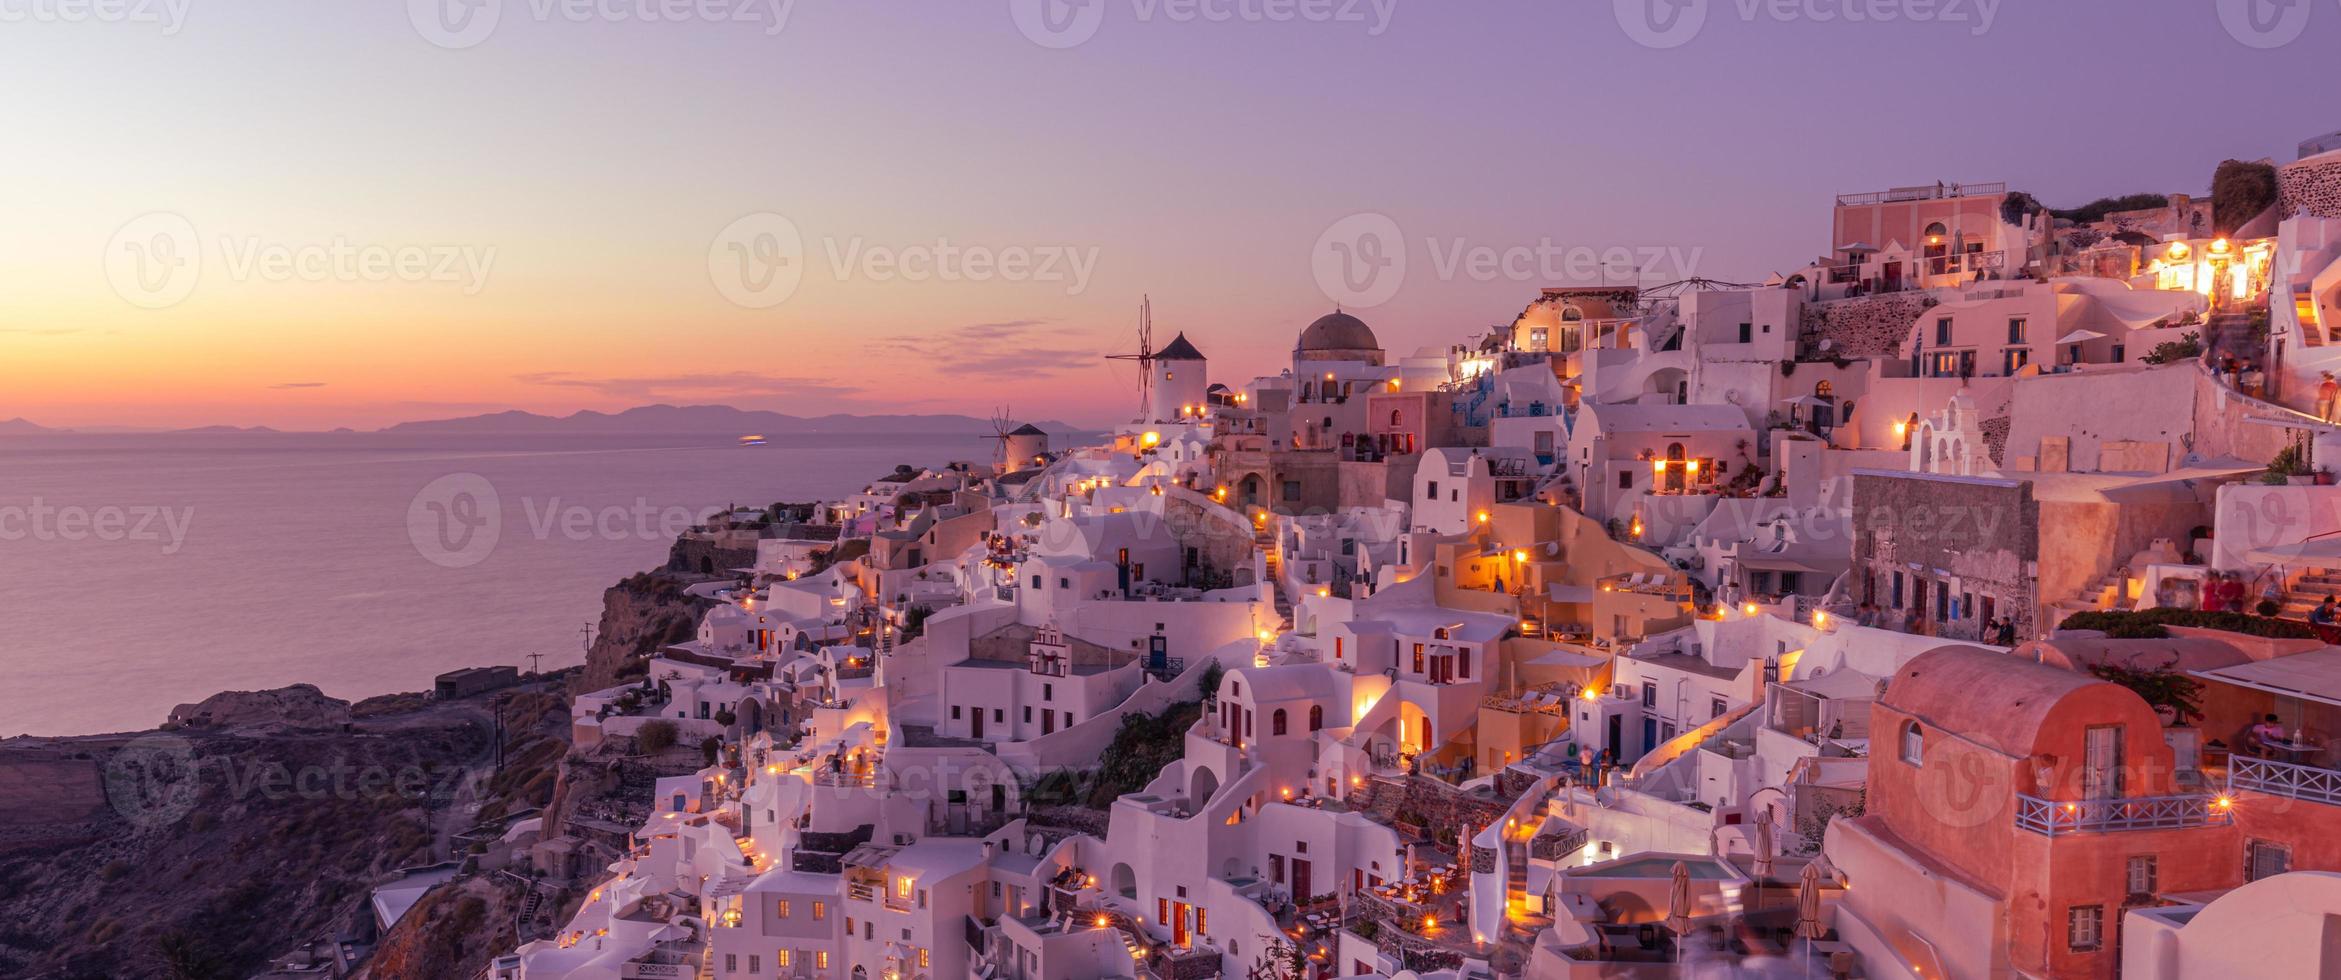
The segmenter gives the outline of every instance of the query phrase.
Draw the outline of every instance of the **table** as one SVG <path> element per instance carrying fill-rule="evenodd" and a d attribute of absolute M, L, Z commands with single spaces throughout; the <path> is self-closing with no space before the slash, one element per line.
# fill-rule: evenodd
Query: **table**
<path fill-rule="evenodd" d="M 2293 761 L 2298 761 L 2303 757 L 2312 756 L 2323 751 L 2324 745 L 2305 739 L 2297 741 L 2288 738 L 2262 739 L 2263 746 L 2285 754 Z"/>

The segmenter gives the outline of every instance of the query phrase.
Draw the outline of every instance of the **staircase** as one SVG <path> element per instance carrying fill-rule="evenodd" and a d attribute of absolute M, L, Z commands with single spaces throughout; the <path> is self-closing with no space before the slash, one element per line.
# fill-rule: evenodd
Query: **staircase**
<path fill-rule="evenodd" d="M 1281 584 L 1281 568 L 1280 551 L 1276 546 L 1275 533 L 1272 522 L 1264 524 L 1256 524 L 1255 543 L 1264 556 L 1264 571 L 1272 591 L 1272 599 L 1281 624 L 1278 633 L 1289 631 L 1293 625 L 1293 605 Z"/>
<path fill-rule="evenodd" d="M 2305 620 L 2310 612 L 2327 597 L 2341 598 L 2341 574 L 2332 569 L 2319 568 L 2304 574 L 2286 594 L 2279 618 Z"/>

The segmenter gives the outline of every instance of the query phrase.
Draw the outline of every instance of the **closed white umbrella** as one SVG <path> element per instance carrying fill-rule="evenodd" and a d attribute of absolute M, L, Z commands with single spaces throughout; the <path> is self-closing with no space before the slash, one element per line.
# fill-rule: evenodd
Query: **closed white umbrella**
<path fill-rule="evenodd" d="M 1809 973 L 1812 944 L 1827 933 L 1821 921 L 1820 890 L 1821 869 L 1820 862 L 1816 860 L 1805 865 L 1801 873 L 1797 899 L 1797 919 L 1795 925 L 1795 935 L 1807 941 L 1806 966 Z"/>
<path fill-rule="evenodd" d="M 1773 874 L 1774 840 L 1774 821 L 1769 808 L 1765 808 L 1758 811 L 1755 829 L 1755 855 L 1754 870 L 1758 879 L 1767 879 Z"/>
<path fill-rule="evenodd" d="M 1665 922 L 1667 928 L 1676 935 L 1676 955 L 1679 962 L 1690 925 L 1690 893 L 1689 872 L 1685 863 L 1677 860 L 1672 867 L 1669 896 L 1669 910 Z"/>

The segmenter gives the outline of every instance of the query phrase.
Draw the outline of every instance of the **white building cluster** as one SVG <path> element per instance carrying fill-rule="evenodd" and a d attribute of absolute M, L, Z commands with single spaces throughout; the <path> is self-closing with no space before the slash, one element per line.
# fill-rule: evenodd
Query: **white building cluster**
<path fill-rule="evenodd" d="M 1288 368 L 1231 385 L 1185 335 L 1147 358 L 1147 411 L 1098 444 L 1053 452 L 1037 428 L 1006 433 L 998 460 L 890 476 L 804 520 L 758 531 L 755 568 L 690 587 L 714 604 L 693 640 L 663 649 L 639 680 L 576 699 L 578 750 L 632 759 L 704 751 L 707 766 L 664 776 L 574 917 L 495 963 L 499 980 L 638 978 L 1591 977 L 1782 971 L 1881 977 L 2092 976 L 2217 960 L 2179 918 L 2140 919 L 2162 952 L 2107 949 L 2096 937 L 2135 904 L 2106 908 L 1966 869 L 1962 849 L 2031 849 L 2092 875 L 2074 840 L 2217 826 L 2290 839 L 2237 813 L 2233 733 L 2174 725 L 2138 743 L 2195 774 L 2162 789 L 2202 823 L 2123 824 L 2144 783 L 2047 781 L 2055 766 L 2105 766 L 2100 747 L 2029 757 L 2042 783 L 1969 787 L 1997 807 L 1963 837 L 1871 796 L 1881 772 L 1905 782 L 1963 714 L 1905 677 L 1976 657 L 2091 676 L 2063 653 L 2069 615 L 2213 609 L 2223 572 L 2292 601 L 2341 586 L 2333 527 L 2246 524 L 2274 507 L 2308 515 L 2332 489 L 2316 476 L 2337 431 L 2310 406 L 2341 307 L 2341 168 L 2318 164 L 2286 185 L 2302 211 L 2259 215 L 2220 236 L 2190 200 L 2086 223 L 2056 218 L 2000 185 L 1933 185 L 1839 198 L 1825 255 L 1764 282 L 1546 288 L 1507 329 L 1394 359 L 1360 317 L 1336 311 L 1299 330 Z M 1940 872 L 1981 904 L 1898 907 L 1860 884 Z M 2324 725 L 2341 692 L 2330 667 L 2273 707 Z M 2301 844 L 2280 873 L 2341 866 L 2330 846 Z M 2234 657 L 2268 663 L 2301 650 L 2243 643 Z M 2328 749 L 2290 761 L 2341 782 Z M 2307 808 L 2340 827 L 2341 795 Z"/>

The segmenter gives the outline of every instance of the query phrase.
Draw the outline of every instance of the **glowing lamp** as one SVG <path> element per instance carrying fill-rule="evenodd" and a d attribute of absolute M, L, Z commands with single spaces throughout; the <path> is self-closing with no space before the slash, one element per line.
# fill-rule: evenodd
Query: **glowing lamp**
<path fill-rule="evenodd" d="M 1755 602 L 1749 602 L 1743 605 L 1743 610 L 1745 614 L 1752 616 L 1756 615 L 1760 609 Z"/>
<path fill-rule="evenodd" d="M 1484 524 L 1488 523 L 1490 519 L 1490 514 L 1485 510 L 1477 512 L 1476 517 L 1477 523 Z"/>
<path fill-rule="evenodd" d="M 1526 563 L 1529 559 L 1528 553 L 1524 550 L 1516 550 L 1513 554 L 1514 562 L 1522 563 Z"/>
<path fill-rule="evenodd" d="M 1662 474 L 1666 471 L 1668 463 L 1665 459 L 1653 460 L 1653 466 L 1654 472 Z"/>
<path fill-rule="evenodd" d="M 1141 443 L 1146 446 L 1150 447 L 1158 445 L 1161 440 L 1160 433 L 1150 431 L 1144 434 L 1141 439 Z"/>
<path fill-rule="evenodd" d="M 2224 257 L 2231 252 L 2230 242 L 2225 238 L 2221 238 L 2214 241 L 2210 248 L 2211 254 L 2215 256 Z"/>
<path fill-rule="evenodd" d="M 1109 919 L 1106 915 L 1100 914 L 1095 917 L 1093 921 L 1097 928 L 1103 928 L 1107 927 L 1109 923 Z"/>
<path fill-rule="evenodd" d="M 1699 471 L 1700 467 L 1699 461 L 1694 459 L 1686 462 L 1686 470 L 1691 474 L 1695 475 Z"/>
<path fill-rule="evenodd" d="M 1598 689 L 1593 687 L 1585 687 L 1582 692 L 1582 698 L 1587 701 L 1593 701 L 1598 699 L 1599 693 Z"/>

